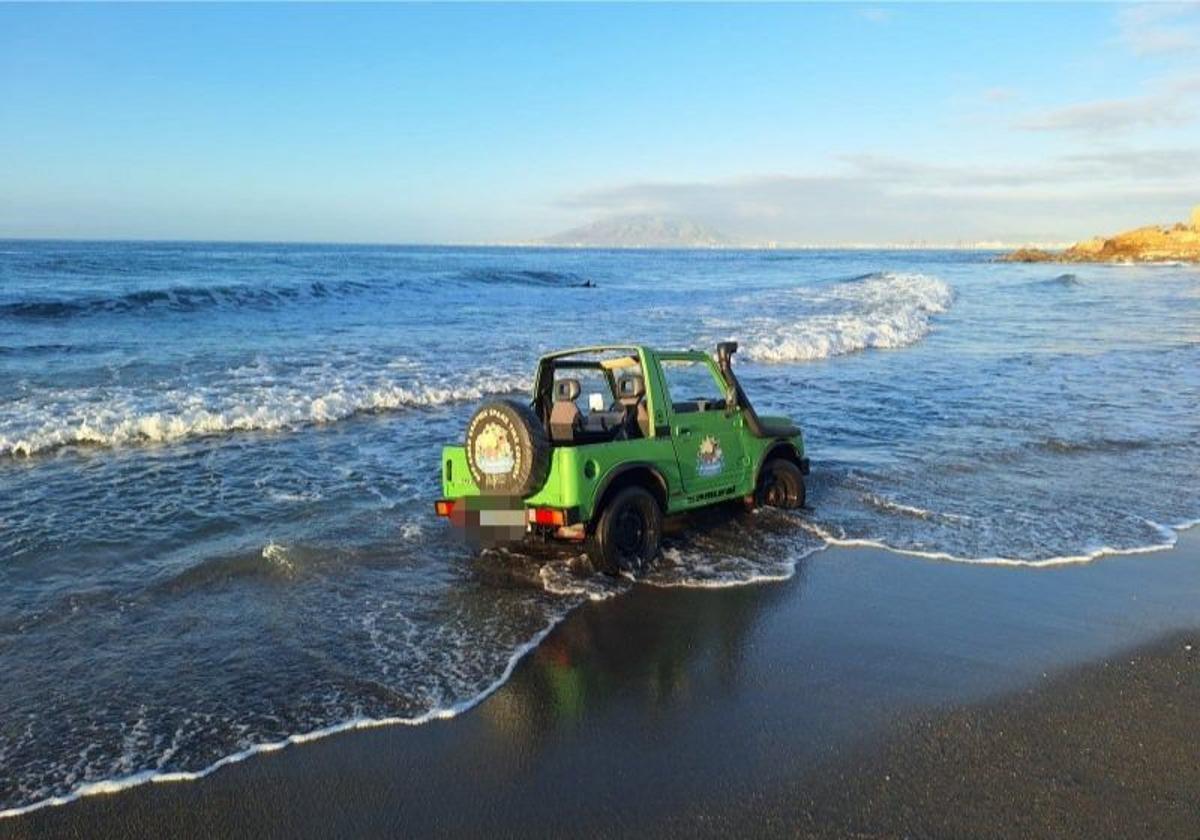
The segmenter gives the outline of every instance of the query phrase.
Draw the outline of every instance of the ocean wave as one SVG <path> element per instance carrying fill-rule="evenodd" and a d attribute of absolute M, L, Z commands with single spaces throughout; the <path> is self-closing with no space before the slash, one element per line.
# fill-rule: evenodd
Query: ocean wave
<path fill-rule="evenodd" d="M 45 796 L 23 805 L 0 809 L 0 819 L 16 817 L 50 807 L 63 805 L 85 797 L 114 793 L 144 784 L 191 781 L 206 777 L 221 768 L 261 754 L 273 752 L 293 745 L 306 743 L 344 732 L 397 725 L 417 726 L 434 721 L 453 718 L 473 708 L 493 694 L 509 680 L 518 663 L 531 651 L 535 649 L 564 617 L 565 613 L 552 618 L 547 625 L 513 652 L 499 676 L 472 696 L 456 703 L 432 708 L 421 714 L 409 717 L 359 717 L 310 731 L 291 735 L 281 740 L 255 744 L 235 753 L 225 756 L 205 767 L 193 771 L 147 770 L 118 777 L 89 782 L 79 785 L 67 794 Z"/>
<path fill-rule="evenodd" d="M 915 506 L 902 503 L 871 493 L 865 493 L 862 497 L 867 504 L 886 513 L 897 514 L 921 520 L 930 521 L 941 520 L 951 522 L 962 522 L 969 521 L 970 517 L 954 514 L 928 510 Z"/>
<path fill-rule="evenodd" d="M 1116 453 L 1136 451 L 1153 448 L 1159 444 L 1153 440 L 1122 438 L 1096 438 L 1073 441 L 1055 437 L 1051 437 L 1031 442 L 1030 448 L 1061 455 L 1074 455 L 1098 453 Z"/>
<path fill-rule="evenodd" d="M 478 283 L 555 287 L 582 287 L 594 285 L 592 280 L 574 272 L 542 270 L 531 270 L 494 268 L 463 271 L 457 277 L 461 280 Z"/>
<path fill-rule="evenodd" d="M 777 316 L 751 320 L 743 324 L 746 337 L 742 352 L 751 359 L 762 362 L 791 362 L 815 360 L 872 349 L 891 349 L 909 346 L 923 339 L 932 329 L 931 318 L 948 310 L 954 298 L 953 287 L 938 278 L 923 274 L 883 272 L 851 279 L 830 287 L 806 287 L 794 291 L 792 300 L 771 301 L 777 309 L 785 309 L 794 303 L 803 308 L 794 318 L 781 323 Z"/>
<path fill-rule="evenodd" d="M 409 384 L 369 384 L 339 383 L 320 393 L 309 393 L 297 388 L 273 387 L 249 393 L 216 396 L 176 391 L 163 395 L 164 407 L 138 408 L 136 397 L 113 398 L 98 404 L 85 401 L 63 412 L 59 402 L 33 413 L 40 419 L 21 431 L 0 432 L 0 458 L 29 457 L 73 446 L 108 448 L 145 444 L 159 444 L 245 432 L 278 432 L 331 423 L 360 415 L 475 401 L 491 395 L 528 391 L 530 382 L 518 377 L 496 375 L 458 382 Z M 22 415 L 26 406 L 13 406 Z"/>
<path fill-rule="evenodd" d="M 1147 525 L 1162 538 L 1160 543 L 1146 543 L 1124 547 L 1101 545 L 1082 549 L 1078 553 L 1057 555 L 1039 558 L 1026 558 L 1003 556 L 970 556 L 944 551 L 910 548 L 893 545 L 881 538 L 838 536 L 812 521 L 802 521 L 801 526 L 830 546 L 876 548 L 902 555 L 931 560 L 977 565 L 1040 568 L 1086 564 L 1104 557 L 1141 555 L 1171 550 L 1178 542 L 1178 533 L 1200 525 L 1200 520 L 1188 520 L 1170 525 L 1144 520 Z"/>
<path fill-rule="evenodd" d="M 0 357 L 4 356 L 21 357 L 96 354 L 110 351 L 114 345 L 110 343 L 97 343 L 81 345 L 65 344 L 36 344 L 0 345 Z"/>
<path fill-rule="evenodd" d="M 174 286 L 103 295 L 57 298 L 41 298 L 13 301 L 0 304 L 0 317 L 34 320 L 57 320 L 90 315 L 136 313 L 159 311 L 188 312 L 217 307 L 240 308 L 270 308 L 281 304 L 307 299 L 317 299 L 355 294 L 370 290 L 374 284 L 356 280 L 326 281 L 314 280 L 302 283 L 261 285 L 241 284 Z"/>
<path fill-rule="evenodd" d="M 99 294 L 19 299 L 0 303 L 0 317 L 15 320 L 54 321 L 87 316 L 165 312 L 185 313 L 216 308 L 270 309 L 299 301 L 347 297 L 375 291 L 391 291 L 414 283 L 414 278 L 397 276 L 368 281 L 359 279 L 315 279 L 292 282 L 175 285 Z M 595 285 L 591 279 L 573 272 L 495 268 L 463 271 L 455 275 L 456 279 L 469 283 L 550 287 L 589 287 Z"/>
<path fill-rule="evenodd" d="M 165 591 L 176 595 L 228 582 L 234 579 L 254 579 L 283 582 L 296 579 L 303 562 L 293 550 L 286 546 L 273 542 L 269 542 L 259 550 L 249 550 L 209 557 L 196 564 L 187 567 L 170 577 L 152 585 L 151 590 Z"/>
<path fill-rule="evenodd" d="M 1026 284 L 1032 288 L 1042 287 L 1045 288 L 1072 288 L 1082 286 L 1083 283 L 1079 276 L 1073 273 L 1064 273 L 1052 277 L 1036 279 L 1030 281 Z"/>

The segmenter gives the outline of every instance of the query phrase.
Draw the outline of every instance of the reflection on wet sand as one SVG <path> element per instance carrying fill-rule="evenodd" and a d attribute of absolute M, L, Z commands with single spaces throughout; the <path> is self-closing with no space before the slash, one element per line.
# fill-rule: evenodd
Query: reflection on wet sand
<path fill-rule="evenodd" d="M 668 590 L 640 587 L 624 597 L 585 607 L 557 629 L 535 650 L 506 687 L 480 709 L 481 714 L 502 738 L 533 744 L 547 739 L 552 733 L 579 728 L 588 718 L 601 718 L 637 707 L 642 714 L 668 711 L 696 700 L 698 695 L 717 696 L 734 694 L 742 687 L 742 661 L 763 610 L 783 597 L 797 598 L 802 591 L 802 585 L 754 587 L 723 591 L 718 598 L 715 592 Z"/>

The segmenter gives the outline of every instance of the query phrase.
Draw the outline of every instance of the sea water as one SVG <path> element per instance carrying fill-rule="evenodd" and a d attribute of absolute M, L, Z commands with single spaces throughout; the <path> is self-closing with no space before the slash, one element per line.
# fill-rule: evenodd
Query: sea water
<path fill-rule="evenodd" d="M 734 586 L 787 578 L 800 558 L 831 543 L 872 543 L 947 562 L 1012 564 L 1012 574 L 1037 574 L 1028 568 L 1164 548 L 1200 514 L 1200 271 L 1193 267 L 1009 265 L 984 252 L 622 251 L 288 245 L 1 242 L 0 246 L 0 810 L 8 812 L 152 778 L 185 778 L 258 750 L 351 726 L 422 721 L 467 709 L 503 681 L 517 658 L 586 598 L 618 597 L 634 583 L 592 575 L 570 550 L 518 549 L 474 555 L 433 516 L 442 444 L 459 441 L 471 410 L 490 395 L 527 394 L 538 354 L 565 346 L 610 342 L 711 349 L 717 340 L 738 339 L 737 371 L 760 412 L 788 415 L 804 426 L 813 465 L 806 512 L 717 516 L 670 538 L 649 586 Z"/>

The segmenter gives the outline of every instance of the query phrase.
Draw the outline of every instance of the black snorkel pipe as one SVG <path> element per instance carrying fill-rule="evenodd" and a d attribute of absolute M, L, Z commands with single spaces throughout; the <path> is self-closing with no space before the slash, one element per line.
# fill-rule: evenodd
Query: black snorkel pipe
<path fill-rule="evenodd" d="M 717 361 L 719 370 L 734 395 L 734 405 L 729 408 L 741 408 L 746 423 L 752 434 L 758 437 L 768 437 L 753 407 L 744 392 L 732 370 L 732 356 L 738 351 L 738 341 L 725 341 L 717 344 Z"/>

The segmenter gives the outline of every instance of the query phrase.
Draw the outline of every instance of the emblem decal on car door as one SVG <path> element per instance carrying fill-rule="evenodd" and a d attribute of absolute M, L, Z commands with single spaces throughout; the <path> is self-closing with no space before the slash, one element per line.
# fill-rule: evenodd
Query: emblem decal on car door
<path fill-rule="evenodd" d="M 719 441 L 715 436 L 709 435 L 702 440 L 699 446 L 697 456 L 697 474 L 701 476 L 713 476 L 722 472 L 724 467 L 723 454 Z"/>

